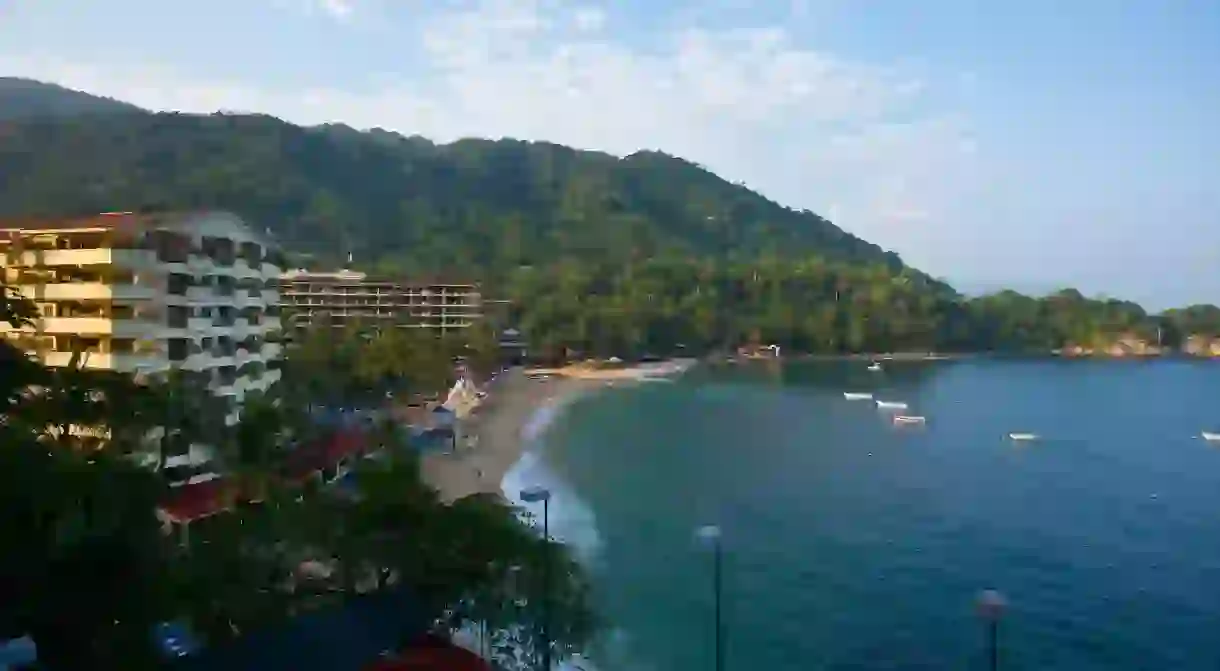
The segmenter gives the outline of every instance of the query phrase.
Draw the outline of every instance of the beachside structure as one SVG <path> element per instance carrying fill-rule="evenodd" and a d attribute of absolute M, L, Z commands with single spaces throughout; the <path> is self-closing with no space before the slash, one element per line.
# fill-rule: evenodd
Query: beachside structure
<path fill-rule="evenodd" d="M 16 327 L 0 322 L 0 335 L 50 366 L 78 366 L 152 376 L 177 368 L 229 403 L 228 424 L 236 423 L 244 396 L 266 390 L 279 379 L 281 356 L 278 281 L 283 261 L 275 243 L 230 212 L 206 211 L 150 214 L 115 212 L 82 217 L 0 220 L 0 252 L 4 282 L 35 303 L 39 312 L 32 325 Z M 200 466 L 209 460 L 205 449 L 171 458 L 169 467 Z"/>
<path fill-rule="evenodd" d="M 283 307 L 292 313 L 291 329 L 315 325 L 346 326 L 353 323 L 362 323 L 377 327 L 392 326 L 429 329 L 443 334 L 467 328 L 482 316 L 482 299 L 479 285 L 472 283 L 376 278 L 358 271 L 314 272 L 299 269 L 286 272 L 280 277 L 279 290 Z"/>

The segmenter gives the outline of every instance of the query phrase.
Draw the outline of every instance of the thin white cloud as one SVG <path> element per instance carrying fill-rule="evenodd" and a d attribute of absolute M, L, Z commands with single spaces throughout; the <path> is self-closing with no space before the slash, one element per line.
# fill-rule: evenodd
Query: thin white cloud
<path fill-rule="evenodd" d="M 926 233 L 972 177 L 973 142 L 964 119 L 933 104 L 938 83 L 888 64 L 858 62 L 798 44 L 786 27 L 718 28 L 692 26 L 649 37 L 647 50 L 629 36 L 614 34 L 604 9 L 560 0 L 472 0 L 456 7 L 439 3 L 395 32 L 396 44 L 418 45 L 422 55 L 371 91 L 359 89 L 359 73 L 353 73 L 352 85 L 337 84 L 309 90 L 282 90 L 235 72 L 230 80 L 205 80 L 179 68 L 99 62 L 40 61 L 23 55 L 6 60 L 0 47 L 0 69 L 125 99 L 150 108 L 208 112 L 217 109 L 258 110 L 301 123 L 341 121 L 360 127 L 378 126 L 444 141 L 467 136 L 534 138 L 625 155 L 642 148 L 659 149 L 693 160 L 734 181 L 741 181 L 788 205 L 839 215 L 854 233 L 907 254 L 913 262 L 927 263 L 940 242 Z M 334 16 L 351 17 L 351 0 L 327 0 Z M 327 49 L 342 50 L 346 44 L 338 38 Z"/>
<path fill-rule="evenodd" d="M 607 19 L 606 13 L 601 9 L 594 7 L 584 7 L 576 10 L 572 13 L 572 20 L 574 28 L 579 32 L 586 33 L 596 32 L 601 30 L 605 27 Z"/>
<path fill-rule="evenodd" d="M 354 10 L 354 6 L 352 0 L 320 0 L 319 5 L 322 11 L 334 18 L 341 20 L 345 20 L 350 17 Z"/>

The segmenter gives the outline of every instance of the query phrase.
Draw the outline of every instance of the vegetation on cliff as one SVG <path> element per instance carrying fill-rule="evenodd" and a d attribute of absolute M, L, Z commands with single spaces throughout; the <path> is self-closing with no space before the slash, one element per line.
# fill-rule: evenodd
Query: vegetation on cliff
<path fill-rule="evenodd" d="M 950 351 L 1044 353 L 1074 345 L 1101 351 L 1123 341 L 1163 344 L 1166 349 L 1179 347 L 1189 334 L 1220 338 L 1220 310 L 1206 305 L 1152 316 L 1135 303 L 1108 299 L 1089 299 L 1070 289 L 1039 298 L 1008 292 L 968 299 L 923 275 L 874 265 L 828 262 L 816 257 L 804 260 L 763 259 L 736 263 L 656 259 L 626 265 L 564 264 L 543 269 L 522 269 L 513 274 L 507 287 L 516 307 L 516 320 L 538 350 L 553 351 L 569 348 L 601 355 L 694 353 L 731 347 L 750 341 L 779 344 L 792 352 L 830 353 Z"/>
<path fill-rule="evenodd" d="M 133 105 L 108 98 L 93 95 L 34 80 L 12 77 L 0 77 L 0 121 L 24 120 L 75 117 L 100 114 L 139 113 L 145 111 Z"/>
<path fill-rule="evenodd" d="M 221 208 L 234 210 L 276 233 L 291 250 L 314 254 L 323 262 L 340 262 L 350 250 L 359 260 L 409 272 L 446 272 L 458 269 L 487 278 L 522 265 L 546 265 L 563 258 L 618 262 L 667 254 L 715 258 L 747 258 L 766 252 L 795 258 L 808 254 L 901 267 L 898 257 L 848 234 L 815 214 L 787 209 L 688 162 L 655 152 L 641 152 L 624 158 L 545 143 L 470 139 L 443 146 L 382 131 L 362 133 L 340 126 L 301 128 L 264 115 L 221 115 L 142 114 L 35 120 L 6 126 L 0 137 L 0 173 L 11 177 L 0 182 L 0 215 L 46 215 L 137 209 Z"/>

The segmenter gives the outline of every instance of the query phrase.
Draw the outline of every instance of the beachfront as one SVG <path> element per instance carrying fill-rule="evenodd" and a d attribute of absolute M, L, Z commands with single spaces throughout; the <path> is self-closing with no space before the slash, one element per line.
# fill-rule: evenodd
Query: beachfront
<path fill-rule="evenodd" d="M 429 452 L 422 457 L 421 469 L 424 480 L 439 491 L 443 499 L 449 501 L 478 493 L 501 494 L 501 481 L 523 454 L 528 441 L 523 432 L 537 411 L 547 405 L 561 405 L 576 395 L 603 388 L 610 383 L 630 382 L 680 373 L 689 368 L 692 362 L 674 361 L 612 368 L 596 368 L 582 364 L 550 369 L 512 369 L 501 374 L 485 388 L 486 393 L 477 406 L 468 408 L 458 416 L 458 433 L 461 437 L 454 452 Z"/>

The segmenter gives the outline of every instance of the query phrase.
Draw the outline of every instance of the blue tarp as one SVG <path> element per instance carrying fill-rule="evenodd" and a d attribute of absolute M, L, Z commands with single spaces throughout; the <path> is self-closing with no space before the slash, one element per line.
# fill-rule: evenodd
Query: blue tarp
<path fill-rule="evenodd" d="M 37 647 L 33 640 L 26 636 L 8 640 L 0 640 L 0 670 L 8 669 L 13 667 L 32 664 L 37 660 Z"/>
<path fill-rule="evenodd" d="M 385 652 L 401 649 L 403 641 L 415 639 L 427 630 L 428 620 L 403 590 L 392 590 L 370 595 L 354 597 L 345 605 L 299 615 L 280 627 L 266 631 L 252 632 L 229 644 L 183 658 L 171 668 L 182 671 L 358 671 L 377 659 Z"/>
<path fill-rule="evenodd" d="M 184 624 L 175 622 L 165 622 L 158 625 L 153 632 L 161 651 L 169 658 L 183 657 L 198 652 L 200 647 L 199 643 L 194 635 Z"/>

